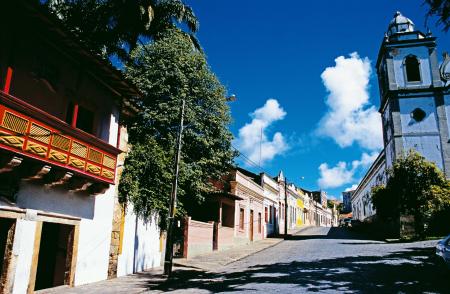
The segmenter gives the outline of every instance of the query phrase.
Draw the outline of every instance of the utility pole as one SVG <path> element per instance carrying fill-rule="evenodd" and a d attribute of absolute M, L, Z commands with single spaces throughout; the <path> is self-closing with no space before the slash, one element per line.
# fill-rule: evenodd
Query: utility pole
<path fill-rule="evenodd" d="M 288 210 L 288 199 L 287 192 L 288 194 L 287 187 L 287 179 L 285 176 L 284 180 L 285 184 L 285 213 L 284 211 L 285 230 L 284 235 L 287 236 L 288 232 L 288 218 L 287 214 Z"/>
<path fill-rule="evenodd" d="M 177 151 L 175 157 L 174 171 L 172 187 L 169 210 L 167 235 L 164 266 L 164 275 L 170 278 L 172 272 L 173 256 L 173 243 L 174 219 L 176 210 L 177 202 L 178 177 L 179 173 L 179 165 L 181 153 L 182 141 L 182 137 L 184 118 L 185 104 L 185 100 L 183 97 L 182 101 L 180 113 L 180 123 L 178 136 L 177 141 Z"/>

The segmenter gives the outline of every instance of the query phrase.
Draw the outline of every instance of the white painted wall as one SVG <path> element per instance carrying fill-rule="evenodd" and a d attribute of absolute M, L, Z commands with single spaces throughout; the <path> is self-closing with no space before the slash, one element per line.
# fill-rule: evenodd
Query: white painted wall
<path fill-rule="evenodd" d="M 78 249 L 77 264 L 75 276 L 75 285 L 80 285 L 90 283 L 107 279 L 111 238 L 115 186 L 111 186 L 104 194 L 95 196 L 88 196 L 95 198 L 95 202 L 94 215 L 93 219 L 82 219 L 80 225 L 79 242 Z"/>
<path fill-rule="evenodd" d="M 34 243 L 36 227 L 36 222 L 21 219 L 17 219 L 15 231 L 15 235 L 13 245 L 13 258 L 16 259 L 16 272 L 15 270 L 13 289 L 12 293 L 16 294 L 20 294 L 27 293 L 33 254 L 34 248 Z"/>
<path fill-rule="evenodd" d="M 127 209 L 125 217 L 122 251 L 118 258 L 117 276 L 122 276 L 146 270 L 152 268 L 160 266 L 161 264 L 162 253 L 160 251 L 160 232 L 158 227 L 156 218 L 147 223 L 140 219 L 136 222 L 136 216 L 132 209 L 132 205 L 130 204 Z"/>
<path fill-rule="evenodd" d="M 79 236 L 77 263 L 75 278 L 75 285 L 79 285 L 104 280 L 107 278 L 111 237 L 113 209 L 114 199 L 115 187 L 111 186 L 104 194 L 93 196 L 82 195 L 54 189 L 44 190 L 42 186 L 26 184 L 22 184 L 17 197 L 17 204 L 19 207 L 69 215 L 81 218 Z"/>
<path fill-rule="evenodd" d="M 76 217 L 88 219 L 94 219 L 96 202 L 104 195 L 92 196 L 82 195 L 75 193 L 70 193 L 67 191 L 52 189 L 45 189 L 43 186 L 24 183 L 22 183 L 18 192 L 16 202 L 19 207 L 69 215 Z"/>

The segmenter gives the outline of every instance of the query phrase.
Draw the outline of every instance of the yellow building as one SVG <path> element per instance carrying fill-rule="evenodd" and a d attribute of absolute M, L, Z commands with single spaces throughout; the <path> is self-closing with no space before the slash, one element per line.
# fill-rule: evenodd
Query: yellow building
<path fill-rule="evenodd" d="M 304 204 L 303 199 L 299 198 L 297 200 L 297 215 L 296 224 L 297 226 L 301 226 L 304 225 Z"/>

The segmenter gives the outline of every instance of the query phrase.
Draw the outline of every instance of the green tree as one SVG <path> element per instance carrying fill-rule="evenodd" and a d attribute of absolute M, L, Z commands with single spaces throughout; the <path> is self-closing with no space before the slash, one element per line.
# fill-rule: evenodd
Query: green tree
<path fill-rule="evenodd" d="M 136 213 L 147 218 L 156 213 L 160 215 L 160 220 L 164 220 L 167 214 L 170 194 L 177 132 L 179 124 L 180 105 L 183 98 L 186 102 L 183 141 L 180 167 L 178 215 L 182 215 L 200 203 L 213 189 L 211 182 L 220 178 L 231 166 L 235 154 L 231 147 L 232 135 L 228 128 L 231 118 L 225 96 L 225 89 L 208 66 L 203 53 L 195 49 L 190 39 L 177 28 L 172 27 L 160 35 L 158 39 L 144 47 L 139 45 L 132 53 L 133 62 L 126 69 L 125 74 L 136 84 L 143 94 L 143 98 L 135 103 L 141 111 L 128 122 L 129 137 L 132 148 L 125 162 L 125 168 L 119 186 L 120 200 L 133 202 Z"/>
<path fill-rule="evenodd" d="M 428 5 L 429 9 L 428 10 L 427 17 L 432 16 L 437 16 L 438 18 L 438 24 L 442 25 L 444 29 L 444 31 L 448 31 L 450 27 L 450 1 L 448 0 L 426 0 L 423 2 Z"/>
<path fill-rule="evenodd" d="M 191 8 L 179 0 L 46 0 L 41 2 L 45 5 L 63 21 L 65 25 L 79 36 L 86 44 L 88 48 L 107 57 L 115 54 L 123 60 L 128 60 L 129 52 L 137 46 L 141 40 L 147 40 L 154 39 L 158 34 L 177 22 L 187 25 L 188 32 L 195 33 L 198 29 L 198 22 Z M 195 36 L 190 35 L 195 42 Z"/>
<path fill-rule="evenodd" d="M 438 212 L 446 210 L 450 201 L 450 183 L 446 180 L 445 176 L 442 172 L 435 164 L 428 161 L 418 153 L 414 151 L 410 151 L 406 156 L 396 160 L 393 165 L 388 171 L 388 178 L 386 186 L 379 186 L 372 189 L 373 196 L 372 200 L 377 212 L 377 216 L 383 219 L 397 218 L 401 215 L 414 215 L 416 234 L 423 237 L 425 230 Z M 448 225 L 450 220 L 446 220 Z"/>

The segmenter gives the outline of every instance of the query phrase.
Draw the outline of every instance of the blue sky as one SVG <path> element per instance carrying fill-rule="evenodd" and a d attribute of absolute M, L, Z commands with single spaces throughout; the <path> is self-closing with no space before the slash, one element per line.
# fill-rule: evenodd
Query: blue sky
<path fill-rule="evenodd" d="M 234 0 L 222 1 L 187 0 L 200 20 L 200 30 L 197 35 L 207 55 L 209 64 L 230 93 L 236 94 L 238 100 L 231 104 L 233 122 L 231 129 L 236 138 L 235 145 L 259 164 L 259 137 L 263 136 L 262 169 L 275 176 L 282 169 L 288 179 L 307 189 L 316 189 L 320 186 L 331 195 L 340 197 L 341 192 L 359 181 L 375 156 L 381 142 L 377 136 L 381 128 L 376 117 L 379 104 L 378 84 L 373 68 L 381 42 L 389 22 L 397 10 L 414 21 L 417 28 L 425 32 L 425 17 L 426 7 L 422 5 L 422 0 L 332 1 L 296 1 Z M 439 56 L 446 50 L 450 50 L 450 33 L 445 34 L 435 24 L 435 19 L 430 19 L 427 24 L 437 39 Z M 257 172 L 259 170 L 239 160 L 244 167 Z"/>

